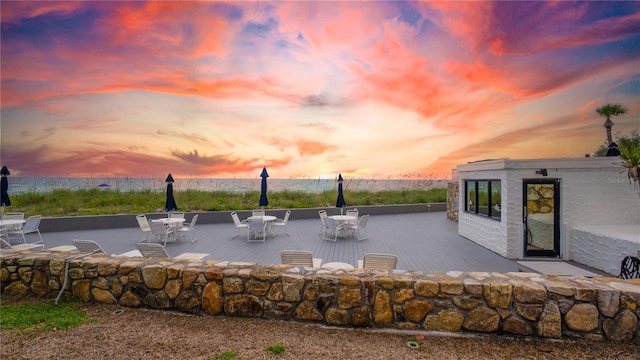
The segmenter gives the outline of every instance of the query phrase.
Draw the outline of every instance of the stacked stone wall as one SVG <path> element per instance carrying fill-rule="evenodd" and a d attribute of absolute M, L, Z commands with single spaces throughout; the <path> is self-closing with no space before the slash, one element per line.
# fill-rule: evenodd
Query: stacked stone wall
<path fill-rule="evenodd" d="M 69 261 L 68 280 L 64 295 L 77 301 L 116 304 L 127 307 L 169 310 L 206 316 L 218 315 L 311 322 L 342 327 L 363 327 L 454 332 L 489 333 L 548 338 L 572 337 L 593 340 L 640 341 L 640 280 L 548 276 L 532 273 L 498 273 L 462 272 L 428 273 L 404 271 L 334 270 L 297 267 L 286 265 L 265 265 L 211 261 L 203 262 L 117 257 L 98 254 Z M 65 278 L 65 259 L 73 254 L 43 251 L 4 253 L 0 258 L 0 289 L 3 294 L 25 297 L 56 298 Z"/>
<path fill-rule="evenodd" d="M 459 182 L 455 181 L 447 182 L 447 219 L 458 222 L 459 217 Z"/>

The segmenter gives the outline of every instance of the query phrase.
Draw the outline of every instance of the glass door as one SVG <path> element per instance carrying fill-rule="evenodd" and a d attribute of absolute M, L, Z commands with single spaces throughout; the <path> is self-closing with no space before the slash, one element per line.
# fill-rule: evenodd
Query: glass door
<path fill-rule="evenodd" d="M 556 257 L 560 257 L 559 226 L 560 195 L 559 197 L 560 179 L 525 179 L 523 182 L 523 197 L 524 201 L 523 210 L 523 224 L 525 256 L 533 256 Z"/>

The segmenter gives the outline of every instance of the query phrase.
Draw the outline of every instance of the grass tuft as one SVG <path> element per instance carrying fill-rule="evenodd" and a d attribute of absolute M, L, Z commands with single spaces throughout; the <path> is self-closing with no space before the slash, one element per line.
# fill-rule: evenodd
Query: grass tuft
<path fill-rule="evenodd" d="M 38 332 L 39 331 L 63 330 L 76 327 L 82 324 L 91 321 L 85 311 L 77 308 L 75 304 L 68 302 L 63 302 L 57 304 L 46 302 L 48 303 L 30 303 L 6 306 L 0 307 L 0 327 L 3 329 L 15 329 Z"/>

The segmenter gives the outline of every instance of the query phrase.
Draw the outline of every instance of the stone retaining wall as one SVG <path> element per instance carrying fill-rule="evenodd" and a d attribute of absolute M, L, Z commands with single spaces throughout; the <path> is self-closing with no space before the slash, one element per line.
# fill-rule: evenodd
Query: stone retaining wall
<path fill-rule="evenodd" d="M 640 341 L 640 280 L 621 280 L 614 278 L 597 278 L 546 276 L 533 273 L 426 273 L 397 270 L 386 272 L 362 270 L 333 270 L 295 267 L 287 265 L 266 265 L 212 261 L 198 262 L 120 257 L 98 254 L 69 260 L 68 281 L 64 296 L 80 301 L 169 310 L 202 315 L 219 315 L 313 322 L 334 326 L 387 328 L 455 332 L 493 333 L 548 338 L 574 337 L 590 340 Z M 56 298 L 64 281 L 65 261 L 75 254 L 45 250 L 37 252 L 28 251 L 4 253 L 0 256 L 0 289 L 2 293 L 24 297 Z"/>

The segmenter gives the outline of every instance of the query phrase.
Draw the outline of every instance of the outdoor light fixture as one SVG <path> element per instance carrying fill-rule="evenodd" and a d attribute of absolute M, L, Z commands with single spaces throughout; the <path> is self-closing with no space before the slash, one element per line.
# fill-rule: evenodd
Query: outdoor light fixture
<path fill-rule="evenodd" d="M 547 169 L 543 169 L 545 168 L 541 169 L 537 171 L 536 170 L 536 174 L 541 174 L 541 175 L 546 177 L 548 174 Z"/>

